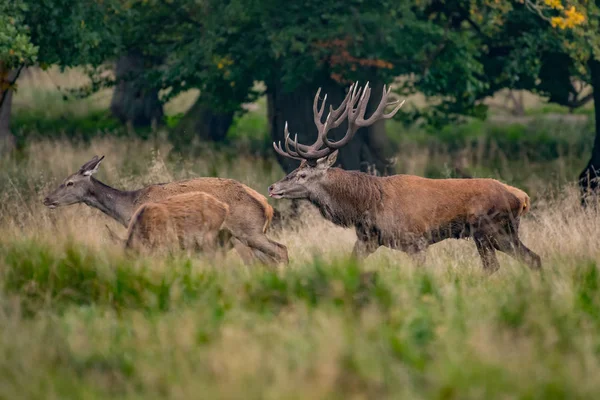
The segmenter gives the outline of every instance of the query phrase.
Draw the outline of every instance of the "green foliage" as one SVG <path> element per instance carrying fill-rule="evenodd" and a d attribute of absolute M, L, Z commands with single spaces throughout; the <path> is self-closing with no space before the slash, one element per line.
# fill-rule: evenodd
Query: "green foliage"
<path fill-rule="evenodd" d="M 98 65 L 115 55 L 115 46 L 118 42 L 118 36 L 120 32 L 114 24 L 114 15 L 118 10 L 118 2 L 112 0 L 94 1 L 42 0 L 40 1 L 29 1 L 25 21 L 31 31 L 31 41 L 39 48 L 38 61 L 44 65 L 57 64 L 62 66 L 89 65 Z"/>
<path fill-rule="evenodd" d="M 124 252 L 120 246 L 107 242 L 103 215 L 82 205 L 50 211 L 39 202 L 44 193 L 94 154 L 106 154 L 109 161 L 99 172 L 100 180 L 122 188 L 141 187 L 144 183 L 201 176 L 213 168 L 215 175 L 240 179 L 259 191 L 283 175 L 280 170 L 265 168 L 259 159 L 238 154 L 229 161 L 215 153 L 189 159 L 168 156 L 167 143 L 105 138 L 83 146 L 61 141 L 31 141 L 20 158 L 0 158 L 0 327 L 0 378 L 3 396 L 10 398 L 195 398 L 199 393 L 208 398 L 315 398 L 498 399 L 595 398 L 600 389 L 600 348 L 598 247 L 591 237 L 598 237 L 597 210 L 582 210 L 573 187 L 541 197 L 557 171 L 566 167 L 567 157 L 544 164 L 510 162 L 507 169 L 486 176 L 525 178 L 538 188 L 531 213 L 520 222 L 524 242 L 543 255 L 544 270 L 535 272 L 499 253 L 501 268 L 493 277 L 483 272 L 472 241 L 446 241 L 430 248 L 425 266 L 415 267 L 407 256 L 383 248 L 360 264 L 348 258 L 354 238 L 352 232 L 341 232 L 309 211 L 299 225 L 267 234 L 288 246 L 292 261 L 287 267 L 244 266 L 234 253 L 211 262 L 200 255 L 143 256 Z M 399 156 L 400 170 L 435 164 L 450 156 L 435 149 L 408 147 Z M 488 121 L 463 134 L 474 136 Z M 478 161 L 488 166 L 484 155 Z"/>
<path fill-rule="evenodd" d="M 38 112 L 32 111 L 30 112 L 20 112 L 15 114 L 12 121 L 13 132 L 19 145 L 23 145 L 29 140 L 36 138 L 47 138 L 58 139 L 65 138 L 73 140 L 83 139 L 87 141 L 93 138 L 108 134 L 116 136 L 121 136 L 126 135 L 126 129 L 113 117 L 106 111 L 98 111 L 90 112 L 86 115 L 67 115 L 47 116 Z M 142 137 L 147 135 L 139 134 Z"/>
<path fill-rule="evenodd" d="M 38 53 L 38 48 L 31 43 L 31 35 L 30 28 L 25 21 L 29 6 L 27 1 L 23 0 L 15 0 L 13 1 L 3 1 L 0 5 L 0 69 L 10 70 L 24 64 L 30 64 L 36 61 Z"/>
<path fill-rule="evenodd" d="M 70 66 L 86 64 L 99 65 L 114 54 L 118 33 L 111 21 L 111 16 L 116 10 L 112 1 L 96 1 L 74 2 L 67 0 L 44 0 L 40 1 L 14 0 L 0 3 L 0 60 L 8 70 L 38 62 L 42 65 L 58 64 L 62 66 Z"/>
<path fill-rule="evenodd" d="M 261 268 L 225 268 L 183 258 L 137 259 L 103 249 L 97 250 L 70 243 L 53 247 L 35 240 L 2 241 L 0 248 L 2 322 L 6 334 L 0 338 L 0 375 L 8 378 L 4 393 L 23 393 L 23 382 L 29 382 L 28 397 L 35 398 L 43 395 L 91 397 L 149 398 L 199 392 L 211 397 L 262 398 L 267 394 L 285 398 L 292 388 L 297 397 L 343 398 L 351 396 L 386 398 L 591 398 L 599 389 L 596 381 L 599 339 L 597 309 L 599 273 L 593 261 L 547 263 L 543 276 L 519 269 L 506 269 L 493 279 L 468 269 L 444 272 L 385 264 L 369 271 L 345 259 L 325 263 L 319 259 L 278 271 Z"/>
<path fill-rule="evenodd" d="M 265 82 L 267 91 L 280 87 L 289 92 L 300 86 L 318 87 L 324 80 L 333 78 L 342 84 L 355 80 L 381 80 L 387 83 L 399 76 L 398 91 L 403 94 L 422 93 L 430 102 L 430 107 L 403 111 L 399 117 L 440 127 L 464 115 L 484 119 L 488 110 L 479 101 L 503 88 L 526 89 L 548 96 L 551 101 L 574 108 L 579 107 L 580 92 L 571 79 L 589 80 L 585 64 L 590 52 L 574 54 L 576 32 L 568 30 L 557 31 L 549 21 L 533 14 L 529 3 L 478 1 L 469 0 L 447 3 L 364 2 L 360 0 L 345 2 L 334 0 L 283 3 L 271 0 L 249 2 L 238 0 L 226 2 L 209 0 L 202 2 L 191 0 L 164 1 L 128 0 L 119 18 L 123 29 L 123 47 L 139 51 L 148 61 L 148 70 L 143 79 L 156 82 L 166 90 L 165 100 L 192 87 L 201 89 L 203 101 L 220 111 L 238 111 L 242 103 L 254 101 L 257 97 L 255 81 Z M 589 26 L 594 26 L 594 12 L 588 10 Z"/>
<path fill-rule="evenodd" d="M 476 33 L 460 29 L 470 12 L 470 3 L 440 8 L 426 3 L 410 4 L 401 2 L 325 1 L 282 2 L 269 0 L 249 2 L 236 0 L 231 2 L 179 0 L 174 2 L 130 0 L 125 3 L 125 10 L 122 15 L 126 48 L 139 50 L 149 61 L 149 70 L 144 78 L 160 83 L 167 90 L 166 99 L 192 87 L 200 88 L 204 101 L 219 110 L 238 110 L 241 104 L 256 99 L 255 81 L 265 82 L 267 90 L 281 85 L 284 91 L 291 91 L 302 85 L 314 86 L 326 79 L 332 78 L 344 83 L 353 80 L 379 79 L 388 82 L 398 76 L 413 77 L 404 81 L 400 89 L 404 93 L 420 92 L 439 101 L 431 115 L 431 120 L 449 114 L 481 115 L 483 110 L 474 103 L 490 88 L 484 73 L 483 59 L 488 56 L 482 49 L 482 41 Z M 492 6 L 488 12 L 490 19 L 498 11 Z"/>

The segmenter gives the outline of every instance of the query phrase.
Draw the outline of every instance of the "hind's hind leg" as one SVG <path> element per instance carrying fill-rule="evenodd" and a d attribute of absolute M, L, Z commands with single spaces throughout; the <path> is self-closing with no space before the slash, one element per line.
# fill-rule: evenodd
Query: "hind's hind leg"
<path fill-rule="evenodd" d="M 262 233 L 256 235 L 239 238 L 254 250 L 255 255 L 262 253 L 269 258 L 258 257 L 261 261 L 270 264 L 272 263 L 267 260 L 272 259 L 276 263 L 288 264 L 289 263 L 287 247 L 270 239 Z"/>

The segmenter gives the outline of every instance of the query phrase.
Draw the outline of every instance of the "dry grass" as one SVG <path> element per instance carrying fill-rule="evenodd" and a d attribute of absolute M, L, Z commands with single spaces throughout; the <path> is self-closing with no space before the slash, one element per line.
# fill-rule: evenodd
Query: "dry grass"
<path fill-rule="evenodd" d="M 0 393 L 7 398 L 156 398 L 160 397 L 265 398 L 595 398 L 600 391 L 597 377 L 600 372 L 600 275 L 597 268 L 600 255 L 600 220 L 595 212 L 580 209 L 575 188 L 569 187 L 537 197 L 532 213 L 523 221 L 523 241 L 543 258 L 545 270 L 537 274 L 511 259 L 500 254 L 501 270 L 490 278 L 483 274 L 472 242 L 448 240 L 429 249 L 426 267 L 419 269 L 404 254 L 382 248 L 361 266 L 346 259 L 356 238 L 353 231 L 332 226 L 308 206 L 300 222 L 273 236 L 290 249 L 291 265 L 274 270 L 262 267 L 245 268 L 234 253 L 212 263 L 196 255 L 149 258 L 128 256 L 108 239 L 105 223 L 121 233 L 125 230 L 85 204 L 50 210 L 40 204 L 44 194 L 95 154 L 107 155 L 98 178 L 118 188 L 135 188 L 150 183 L 214 174 L 238 179 L 265 194 L 266 187 L 282 174 L 271 162 L 247 158 L 229 162 L 217 153 L 196 159 L 181 159 L 171 155 L 167 144 L 106 139 L 79 146 L 57 142 L 32 142 L 21 160 L 0 160 Z M 360 283 L 363 271 L 376 271 L 378 279 L 372 285 Z M 405 165 L 421 165 L 422 159 L 405 159 Z M 285 209 L 284 201 L 273 204 Z"/>
<path fill-rule="evenodd" d="M 234 178 L 254 188 L 265 195 L 268 185 L 281 177 L 283 172 L 272 162 L 254 159 L 248 157 L 227 161 L 218 154 L 208 154 L 196 159 L 182 159 L 177 156 L 170 157 L 170 146 L 165 142 L 147 142 L 128 139 L 108 139 L 97 139 L 89 145 L 74 145 L 67 142 L 40 141 L 32 143 L 28 148 L 24 161 L 16 162 L 9 160 L 3 162 L 0 183 L 3 187 L 0 209 L 0 227 L 4 237 L 20 237 L 24 234 L 40 236 L 52 240 L 63 241 L 74 237 L 90 246 L 99 246 L 106 242 L 105 224 L 118 229 L 124 229 L 103 214 L 82 204 L 51 211 L 42 205 L 43 196 L 94 155 L 106 155 L 98 176 L 103 181 L 120 189 L 134 189 L 150 184 L 210 175 Z M 592 215 L 584 212 L 579 205 L 578 191 L 574 185 L 562 186 L 559 192 L 539 192 L 532 213 L 522 222 L 524 242 L 547 258 L 557 254 L 567 258 L 588 258 L 600 254 L 600 242 L 589 241 L 589 237 L 600 237 L 600 225 Z M 312 206 L 304 203 L 302 223 L 281 233 L 279 239 L 290 247 L 292 260 L 307 261 L 316 252 L 322 256 L 334 256 L 351 251 L 355 236 L 351 230 L 340 228 L 324 220 Z M 435 270 L 453 260 L 450 265 L 458 267 L 471 259 L 476 259 L 474 247 L 468 242 L 450 240 L 431 248 L 431 261 L 437 264 Z M 429 159 L 425 153 L 416 153 L 409 159 L 402 157 L 402 173 L 422 174 Z M 408 262 L 400 253 L 381 249 L 374 258 L 384 257 L 391 262 L 398 258 Z M 550 183 L 532 175 L 529 185 L 541 187 Z M 270 199 L 274 206 L 284 210 L 290 204 L 285 200 L 277 202 Z"/>
<path fill-rule="evenodd" d="M 308 205 L 300 221 L 271 236 L 289 247 L 291 264 L 277 269 L 243 266 L 235 253 L 211 263 L 200 255 L 180 255 L 150 258 L 129 256 L 108 239 L 105 223 L 121 234 L 126 230 L 97 211 L 81 205 L 50 210 L 41 205 L 43 195 L 95 154 L 107 155 L 97 177 L 117 188 L 137 188 L 147 184 L 199 176 L 217 175 L 238 179 L 264 194 L 268 185 L 283 175 L 273 162 L 247 157 L 231 160 L 220 154 L 207 154 L 195 159 L 183 159 L 171 154 L 168 143 L 118 139 L 98 139 L 87 145 L 45 141 L 31 143 L 19 160 L 0 159 L 0 393 L 7 398 L 156 398 L 160 397 L 257 398 L 503 398 L 596 398 L 600 390 L 597 377 L 600 372 L 600 275 L 597 267 L 600 255 L 600 218 L 594 211 L 582 211 L 574 186 L 551 184 L 546 176 L 527 175 L 527 186 L 537 188 L 533 209 L 522 225 L 523 241 L 543 258 L 544 272 L 534 273 L 510 258 L 500 254 L 501 270 L 490 278 L 483 274 L 473 242 L 449 240 L 429 248 L 426 266 L 417 269 L 405 254 L 382 248 L 361 266 L 347 259 L 355 239 L 354 232 L 328 224 Z M 409 151 L 401 156 L 400 171 L 422 174 L 435 155 Z M 365 271 L 377 272 L 377 281 L 366 285 L 360 278 Z M 503 176 L 514 176 L 508 164 Z M 272 204 L 285 210 L 285 200 Z M 561 159 L 553 167 L 561 170 Z"/>
<path fill-rule="evenodd" d="M 31 142 L 18 159 L 0 159 L 0 398 L 197 398 L 313 398 L 500 399 L 597 398 L 600 388 L 597 377 L 600 372 L 600 240 L 600 218 L 594 211 L 582 211 L 575 187 L 566 183 L 586 162 L 567 155 L 551 163 L 504 162 L 498 167 L 483 166 L 486 156 L 475 147 L 464 154 L 477 175 L 501 177 L 508 183 L 517 182 L 532 194 L 535 206 L 522 225 L 522 240 L 543 258 L 544 272 L 534 273 L 510 258 L 500 254 L 501 271 L 490 277 L 483 274 L 473 242 L 449 240 L 429 248 L 426 266 L 417 269 L 405 254 L 382 248 L 359 266 L 348 259 L 356 234 L 326 222 L 309 205 L 304 208 L 301 220 L 270 236 L 289 247 L 291 264 L 277 269 L 243 266 L 235 252 L 213 262 L 193 254 L 153 257 L 127 255 L 109 239 L 105 223 L 123 236 L 125 229 L 84 204 L 49 211 L 41 202 L 45 194 L 95 154 L 107 155 L 97 177 L 108 184 L 122 189 L 189 177 L 217 175 L 241 180 L 265 195 L 267 186 L 283 175 L 274 162 L 250 157 L 231 160 L 225 155 L 207 153 L 195 159 L 183 159 L 171 153 L 169 144 L 129 139 L 95 139 L 88 145 L 46 141 Z M 60 102 L 56 88 L 78 87 L 87 81 L 80 71 L 26 74 L 15 97 L 15 110 L 44 110 L 50 115 L 77 115 L 107 108 L 111 93 L 106 90 L 85 101 Z M 434 166 L 452 165 L 452 154 L 407 146 L 399 156 L 399 172 L 425 175 Z M 167 104 L 168 115 L 185 112 L 198 94 L 190 92 Z M 526 94 L 527 108 L 542 107 L 544 100 Z M 376 272 L 376 282 L 364 283 L 365 271 Z M 280 200 L 272 204 L 284 211 L 288 204 Z"/>

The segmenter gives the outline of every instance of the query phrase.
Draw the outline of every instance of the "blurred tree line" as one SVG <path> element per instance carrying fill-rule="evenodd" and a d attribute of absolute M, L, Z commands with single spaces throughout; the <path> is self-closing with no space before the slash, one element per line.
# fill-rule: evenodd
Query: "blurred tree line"
<path fill-rule="evenodd" d="M 26 65 L 86 66 L 91 72 L 92 82 L 83 95 L 108 85 L 115 85 L 110 112 L 120 120 L 138 127 L 162 123 L 164 102 L 184 91 L 197 87 L 201 95 L 171 133 L 173 143 L 182 147 L 196 137 L 203 141 L 223 141 L 236 113 L 243 112 L 242 105 L 266 94 L 270 133 L 274 141 L 282 140 L 284 121 L 289 121 L 290 131 L 297 132 L 300 142 L 311 142 L 315 134 L 312 110 L 313 96 L 319 86 L 328 94 L 328 101 L 336 105 L 343 97 L 345 87 L 352 81 L 369 81 L 376 89 L 394 81 L 399 97 L 419 92 L 429 100 L 427 108 L 405 108 L 399 117 L 407 123 L 424 123 L 436 128 L 469 117 L 485 118 L 487 110 L 481 100 L 502 89 L 523 89 L 549 97 L 550 101 L 574 109 L 592 100 L 600 105 L 600 84 L 599 20 L 600 0 L 421 0 L 416 2 L 349 0 L 41 0 L 0 0 L 0 137 L 3 148 L 11 148 L 10 111 L 12 92 L 17 89 L 19 72 Z M 359 133 L 338 158 L 346 169 L 359 169 L 363 164 L 375 165 L 381 172 L 388 167 L 389 148 L 383 122 Z M 600 108 L 595 107 L 596 139 L 590 162 L 580 177 L 585 187 L 600 168 Z M 295 167 L 293 160 L 278 159 L 287 172 Z M 101 74 L 109 65 L 115 76 Z M 591 95 L 581 88 L 592 87 Z"/>

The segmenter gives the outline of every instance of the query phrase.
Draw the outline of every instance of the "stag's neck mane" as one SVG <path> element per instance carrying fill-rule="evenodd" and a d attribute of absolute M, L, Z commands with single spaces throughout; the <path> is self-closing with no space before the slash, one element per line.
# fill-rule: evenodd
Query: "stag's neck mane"
<path fill-rule="evenodd" d="M 135 209 L 135 200 L 139 191 L 122 191 L 107 185 L 92 177 L 91 176 L 92 188 L 89 194 L 83 202 L 87 205 L 97 209 L 121 223 L 122 225 L 127 226 L 130 219 Z"/>
<path fill-rule="evenodd" d="M 367 212 L 371 209 L 375 208 L 381 203 L 382 197 L 382 192 L 379 178 L 357 171 L 347 171 L 337 168 L 332 168 L 327 171 L 326 179 L 324 179 L 321 186 L 322 190 L 310 197 L 309 200 L 318 207 L 320 211 L 325 218 L 338 225 L 348 227 L 354 226 L 360 223 L 365 219 Z"/>

